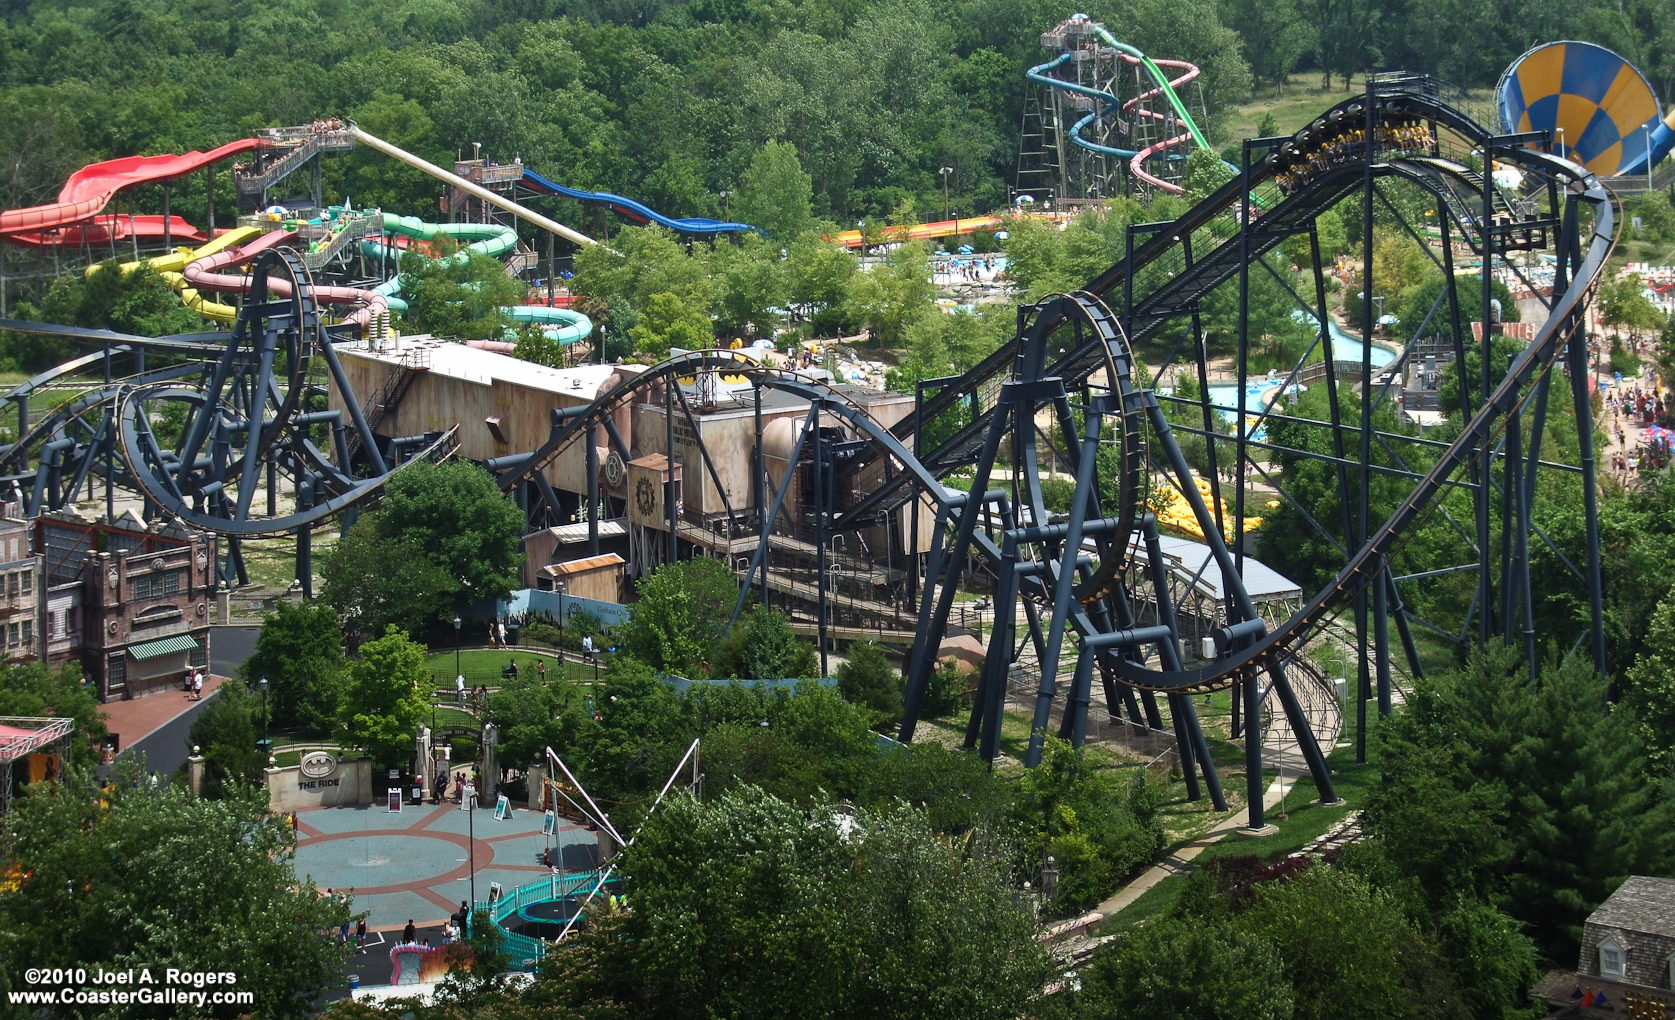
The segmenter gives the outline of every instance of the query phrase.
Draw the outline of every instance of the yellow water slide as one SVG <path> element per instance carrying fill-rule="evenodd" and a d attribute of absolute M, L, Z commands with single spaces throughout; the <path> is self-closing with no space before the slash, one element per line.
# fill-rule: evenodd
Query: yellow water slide
<path fill-rule="evenodd" d="M 239 227 L 221 234 L 197 249 L 181 247 L 166 255 L 121 264 L 120 269 L 124 274 L 131 273 L 143 264 L 149 264 L 180 297 L 186 307 L 215 322 L 232 323 L 236 319 L 237 311 L 235 307 L 210 300 L 188 284 L 183 274 L 185 267 L 194 261 L 217 253 L 229 247 L 240 245 L 262 235 L 265 231 L 254 227 Z M 97 266 L 92 266 L 87 271 L 89 276 Z"/>

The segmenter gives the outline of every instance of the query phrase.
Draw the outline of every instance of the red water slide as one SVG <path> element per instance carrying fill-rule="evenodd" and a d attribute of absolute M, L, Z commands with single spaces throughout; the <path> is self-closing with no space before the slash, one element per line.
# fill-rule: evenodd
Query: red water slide
<path fill-rule="evenodd" d="M 119 190 L 140 184 L 177 178 L 252 149 L 259 143 L 252 137 L 225 144 L 207 153 L 196 151 L 182 155 L 133 156 L 92 164 L 72 174 L 60 192 L 56 203 L 0 212 L 0 236 L 27 244 L 48 243 L 42 233 L 87 223 L 83 231 L 90 241 L 96 233 L 101 241 L 136 234 L 162 236 L 162 217 L 99 216 Z M 85 239 L 77 233 L 75 244 Z"/>

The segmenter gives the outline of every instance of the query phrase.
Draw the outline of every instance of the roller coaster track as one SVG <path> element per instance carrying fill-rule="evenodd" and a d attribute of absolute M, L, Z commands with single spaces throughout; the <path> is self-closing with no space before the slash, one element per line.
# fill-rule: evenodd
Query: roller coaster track
<path fill-rule="evenodd" d="M 1615 243 L 1616 212 L 1608 191 L 1584 169 L 1529 146 L 1534 137 L 1495 137 L 1447 101 L 1447 91 L 1425 78 L 1382 82 L 1374 95 L 1344 100 L 1291 140 L 1266 140 L 1268 155 L 1173 223 L 1146 225 L 1150 238 L 1081 291 L 1020 309 L 1020 331 L 1013 341 L 923 403 L 923 418 L 896 426 L 900 437 L 960 404 L 974 405 L 969 423 L 919 458 L 925 471 L 940 478 L 975 463 L 972 491 L 1008 522 L 987 539 L 974 527 L 976 495 L 953 520 L 939 517 L 934 534 L 953 526 L 946 548 L 932 549 L 930 578 L 942 587 L 937 607 L 921 617 L 920 653 L 912 659 L 901 739 L 911 739 L 952 589 L 971 558 L 981 555 L 1000 579 L 997 604 L 1022 597 L 1043 666 L 1028 765 L 1039 759 L 1041 734 L 1059 697 L 1056 663 L 1068 629 L 1081 636 L 1063 734 L 1078 740 L 1096 661 L 1114 714 L 1123 689 L 1164 694 L 1174 703 L 1184 760 L 1191 761 L 1194 739 L 1214 795 L 1221 796 L 1186 695 L 1242 685 L 1254 719 L 1264 678 L 1277 697 L 1323 792 L 1331 787 L 1322 756 L 1285 672 L 1312 635 L 1364 593 L 1384 594 L 1390 558 L 1462 470 L 1472 468 L 1484 527 L 1488 466 L 1499 440 L 1517 441 L 1508 424 L 1533 398 L 1539 438 L 1548 376 L 1566 353 L 1574 390 L 1585 382 L 1585 352 L 1572 343 Z M 1133 367 L 1128 344 L 1157 339 L 1166 327 L 1187 320 L 1212 289 L 1253 268 L 1286 237 L 1310 232 L 1314 218 L 1358 191 L 1370 206 L 1389 179 L 1409 181 L 1431 193 L 1459 238 L 1486 258 L 1557 241 L 1564 281 L 1532 343 L 1513 359 L 1506 376 L 1469 411 L 1463 430 L 1413 479 L 1413 488 L 1386 519 L 1349 544 L 1341 571 L 1297 611 L 1269 629 L 1244 590 L 1239 564 L 1196 486 L 1156 394 L 1127 386 Z M 1145 417 L 1165 471 L 1188 499 L 1228 594 L 1228 625 L 1217 632 L 1217 654 L 1201 667 L 1187 668 L 1175 647 L 1173 611 L 1160 603 L 1153 627 L 1136 623 L 1126 591 L 1098 581 L 1123 571 L 1133 525 L 1129 511 L 1106 518 L 1091 487 L 1095 431 L 1078 443 L 1067 401 L 1078 390 L 1092 431 L 1099 416 Z M 1481 176 L 1440 152 L 1439 127 L 1546 183 L 1547 210 L 1534 214 L 1488 190 Z M 1061 420 L 1078 484 L 1067 521 L 1049 526 L 1035 462 L 1036 418 L 1051 410 Z M 991 759 L 996 752 L 1008 665 L 1017 656 L 1010 633 L 997 623 L 966 741 Z M 905 501 L 906 484 L 880 486 L 833 521 L 833 528 L 865 526 Z M 1124 493 L 1146 484 L 1133 459 L 1133 429 L 1119 425 Z M 1011 487 L 990 489 L 999 447 L 1010 436 Z M 1598 544 L 1589 562 L 1598 648 Z M 1592 484 L 1590 443 L 1583 439 L 1584 486 Z M 1234 227 L 1219 241 L 1207 228 L 1216 220 Z M 1575 393 L 1579 417 L 1587 416 L 1585 387 Z M 1276 200 L 1263 206 L 1254 199 L 1261 188 Z M 1141 534 L 1155 537 L 1156 525 L 1146 517 Z"/>
<path fill-rule="evenodd" d="M 1125 334 L 1135 345 L 1152 339 L 1216 287 L 1231 280 L 1244 266 L 1268 253 L 1311 220 L 1363 186 L 1368 168 L 1360 161 L 1346 163 L 1312 179 L 1261 216 L 1193 260 L 1187 244 L 1211 239 L 1209 225 L 1239 209 L 1242 188 L 1254 189 L 1273 180 L 1280 161 L 1271 158 L 1252 167 L 1248 182 L 1235 178 L 1134 249 L 1131 257 L 1092 279 L 1082 290 L 1103 301 L 1129 290 L 1132 310 L 1124 319 Z M 920 416 L 924 423 L 975 399 L 979 413 L 937 448 L 920 453 L 925 468 L 940 478 L 969 465 L 986 432 L 999 387 L 1012 372 L 1020 347 L 1016 336 L 963 375 L 925 399 Z M 1446 196 L 1442 203 L 1459 230 L 1458 237 L 1479 254 L 1483 249 L 1482 217 L 1466 206 L 1463 195 L 1481 192 L 1482 177 L 1465 165 L 1428 154 L 1393 152 L 1372 167 L 1373 178 L 1404 178 Z M 1423 94 L 1398 93 L 1379 97 L 1390 114 L 1438 122 L 1475 142 L 1488 135 L 1465 115 Z M 1075 390 L 1104 364 L 1105 352 L 1092 337 L 1068 349 L 1047 371 Z M 902 505 L 908 498 L 905 479 L 848 508 L 835 526 L 840 528 Z M 1365 116 L 1365 96 L 1339 102 L 1299 135 Z M 1553 169 L 1542 152 L 1515 150 L 1496 154 L 1568 178 L 1575 172 Z M 900 438 L 910 441 L 915 423 L 910 417 L 891 429 Z M 1496 212 L 1509 219 L 1514 212 L 1503 196 L 1496 198 Z M 1499 230 L 1533 229 L 1523 222 Z"/>

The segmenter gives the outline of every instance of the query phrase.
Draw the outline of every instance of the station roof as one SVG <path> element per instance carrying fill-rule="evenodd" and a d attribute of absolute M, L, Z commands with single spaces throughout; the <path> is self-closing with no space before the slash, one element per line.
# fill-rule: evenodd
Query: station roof
<path fill-rule="evenodd" d="M 1183 581 L 1190 581 L 1197 576 L 1195 586 L 1207 596 L 1219 599 L 1225 595 L 1221 572 L 1211 555 L 1209 547 L 1203 543 L 1163 534 L 1159 540 L 1162 554 L 1170 563 L 1171 574 Z M 1247 555 L 1243 562 L 1245 589 L 1253 601 L 1260 602 L 1301 596 L 1301 587 L 1272 568 Z M 1142 543 L 1136 551 L 1136 560 L 1143 563 L 1149 562 L 1146 547 Z"/>
<path fill-rule="evenodd" d="M 511 356 L 422 335 L 402 337 L 381 349 L 370 349 L 363 343 L 343 345 L 337 349 L 342 353 L 395 366 L 404 364 L 404 358 L 414 353 L 420 361 L 428 359 L 428 369 L 433 374 L 486 386 L 499 382 L 575 397 L 590 402 L 613 374 L 634 375 L 645 370 L 641 365 L 583 365 L 566 368 L 552 368 L 517 359 Z"/>

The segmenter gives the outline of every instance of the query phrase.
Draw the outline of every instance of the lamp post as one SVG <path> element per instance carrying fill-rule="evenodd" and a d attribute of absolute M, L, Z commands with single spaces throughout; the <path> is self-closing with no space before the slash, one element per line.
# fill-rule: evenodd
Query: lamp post
<path fill-rule="evenodd" d="M 460 663 L 461 628 L 462 624 L 461 617 L 456 614 L 452 619 L 452 623 L 456 633 L 456 672 L 457 676 L 461 672 Z"/>
<path fill-rule="evenodd" d="M 476 902 L 475 894 L 474 833 L 474 813 L 472 807 L 476 793 L 474 784 L 467 783 L 463 788 L 462 807 L 468 814 L 468 858 L 470 899 L 471 909 L 467 912 L 468 920 L 474 914 Z"/>
<path fill-rule="evenodd" d="M 1385 298 L 1383 295 L 1374 295 L 1373 300 L 1377 308 L 1377 316 L 1375 320 L 1375 324 L 1374 333 L 1376 334 L 1382 325 L 1383 313 L 1382 309 Z"/>
<path fill-rule="evenodd" d="M 1562 127 L 1556 127 L 1558 138 L 1561 158 L 1566 158 L 1565 153 L 1565 129 Z"/>
<path fill-rule="evenodd" d="M 724 190 L 719 192 L 719 196 L 723 202 L 723 211 L 724 219 L 728 214 L 728 202 L 730 195 L 729 191 Z"/>
<path fill-rule="evenodd" d="M 264 737 L 263 746 L 272 758 L 271 733 L 271 722 L 268 710 L 268 699 L 269 681 L 265 677 L 260 679 L 259 684 L 263 700 Z"/>
<path fill-rule="evenodd" d="M 944 194 L 944 220 L 949 219 L 948 177 L 955 169 L 948 166 L 942 166 L 938 171 L 942 178 Z"/>
<path fill-rule="evenodd" d="M 1653 167 L 1652 154 L 1649 137 L 1649 127 L 1643 126 L 1643 133 L 1646 143 L 1646 180 L 1648 195 L 1652 190 L 1652 171 Z"/>

